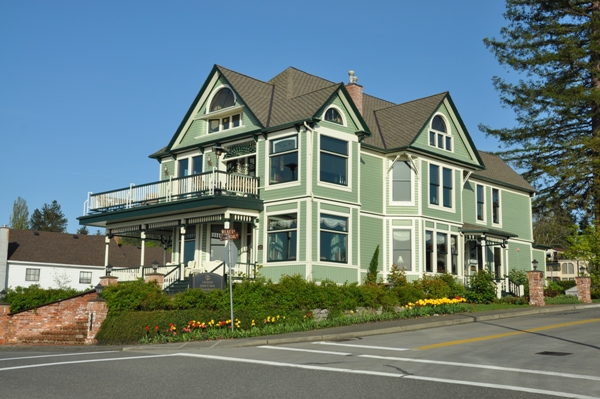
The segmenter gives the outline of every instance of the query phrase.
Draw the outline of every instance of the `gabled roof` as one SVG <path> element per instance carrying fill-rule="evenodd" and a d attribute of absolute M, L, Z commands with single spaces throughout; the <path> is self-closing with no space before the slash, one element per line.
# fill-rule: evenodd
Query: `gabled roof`
<path fill-rule="evenodd" d="M 363 114 L 369 115 L 369 120 L 374 124 L 368 126 L 373 134 L 373 137 L 365 139 L 365 144 L 369 144 L 384 149 L 391 149 L 409 146 L 418 134 L 423 128 L 448 94 L 449 93 L 446 92 L 401 104 L 381 107 L 381 106 L 388 105 L 381 102 L 369 101 L 365 104 L 363 101 Z"/>
<path fill-rule="evenodd" d="M 473 173 L 473 176 L 475 176 L 493 183 L 503 183 L 532 193 L 536 191 L 534 187 L 515 171 L 504 161 L 499 157 L 493 154 L 479 150 L 479 154 L 486 168 L 485 170 L 478 171 Z"/>
<path fill-rule="evenodd" d="M 29 262 L 72 265 L 104 266 L 105 258 L 105 236 L 80 235 L 52 232 L 10 229 L 9 234 L 7 260 Z M 123 245 L 119 246 L 115 240 L 111 240 L 109 247 L 109 263 L 116 267 L 132 267 L 140 265 L 141 251 L 139 247 Z M 150 266 L 155 259 L 162 263 L 163 257 L 163 248 L 147 247 L 145 251 L 145 266 Z"/>

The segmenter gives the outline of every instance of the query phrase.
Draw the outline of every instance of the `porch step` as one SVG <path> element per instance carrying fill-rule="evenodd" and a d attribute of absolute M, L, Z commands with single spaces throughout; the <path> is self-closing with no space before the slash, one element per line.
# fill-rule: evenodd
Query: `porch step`
<path fill-rule="evenodd" d="M 168 295 L 174 295 L 180 292 L 186 291 L 188 289 L 189 285 L 189 279 L 186 278 L 186 279 L 182 281 L 178 281 L 172 284 L 168 287 L 164 289 L 164 292 Z"/>

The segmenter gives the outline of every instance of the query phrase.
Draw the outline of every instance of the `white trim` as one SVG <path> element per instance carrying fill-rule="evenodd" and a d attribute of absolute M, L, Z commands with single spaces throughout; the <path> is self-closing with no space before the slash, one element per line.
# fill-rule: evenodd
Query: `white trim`
<path fill-rule="evenodd" d="M 427 164 L 428 182 L 426 203 L 429 209 L 434 209 L 452 213 L 457 213 L 457 193 L 458 189 L 456 183 L 456 170 L 461 170 L 446 164 L 426 160 Z M 452 195 L 451 199 L 452 203 L 450 208 L 443 205 L 443 169 L 447 169 L 451 171 L 452 181 Z M 438 196 L 439 204 L 433 204 L 430 202 L 431 194 L 431 164 L 439 167 L 439 181 L 438 190 L 439 188 Z"/>
<path fill-rule="evenodd" d="M 334 104 L 330 104 L 324 111 L 321 118 L 323 122 L 331 123 L 338 126 L 342 126 L 346 127 L 348 126 L 347 122 L 347 118 L 345 114 L 342 109 L 338 106 Z M 342 119 L 342 124 L 338 124 L 337 122 L 333 122 L 325 119 L 325 116 L 327 112 L 327 111 L 332 108 L 333 108 L 337 110 L 340 115 Z"/>
<path fill-rule="evenodd" d="M 451 153 L 454 153 L 454 143 L 455 141 L 452 132 L 451 126 L 448 119 L 444 114 L 440 112 L 436 112 L 432 117 L 429 123 L 429 127 L 427 133 L 427 142 L 428 146 Z M 446 128 L 446 132 L 444 132 L 437 130 L 432 127 L 432 123 L 434 119 L 439 116 L 444 122 Z M 432 146 L 430 139 L 431 132 L 435 133 L 435 141 Z M 451 150 L 447 150 L 446 138 L 450 138 L 450 142 Z M 443 137 L 443 147 L 439 147 L 439 136 Z"/>

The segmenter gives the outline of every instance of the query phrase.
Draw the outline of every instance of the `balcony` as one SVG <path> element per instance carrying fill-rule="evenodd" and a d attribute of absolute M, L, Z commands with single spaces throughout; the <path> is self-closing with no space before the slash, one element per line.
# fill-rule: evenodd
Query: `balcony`
<path fill-rule="evenodd" d="M 94 194 L 90 194 L 84 205 L 84 215 L 99 215 L 118 211 L 139 209 L 143 207 L 149 207 L 195 200 L 212 199 L 216 197 L 231 199 L 258 199 L 259 180 L 257 177 L 224 172 L 215 170 L 211 172 L 160 181 L 141 185 L 130 185 L 130 187 Z"/>

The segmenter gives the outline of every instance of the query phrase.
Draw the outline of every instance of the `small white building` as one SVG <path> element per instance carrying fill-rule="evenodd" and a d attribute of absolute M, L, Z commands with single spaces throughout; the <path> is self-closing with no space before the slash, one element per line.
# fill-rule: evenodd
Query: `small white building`
<path fill-rule="evenodd" d="M 70 287 L 79 290 L 87 289 L 96 285 L 100 277 L 105 275 L 105 267 L 109 262 L 114 268 L 150 266 L 155 260 L 164 265 L 170 255 L 161 248 L 146 248 L 142 251 L 140 247 L 121 245 L 114 239 L 109 240 L 103 236 L 94 236 L 52 232 L 10 229 L 6 227 L 0 227 L 0 290 L 19 286 L 26 287 L 37 284 L 44 288 Z M 106 246 L 110 247 L 105 251 Z"/>

